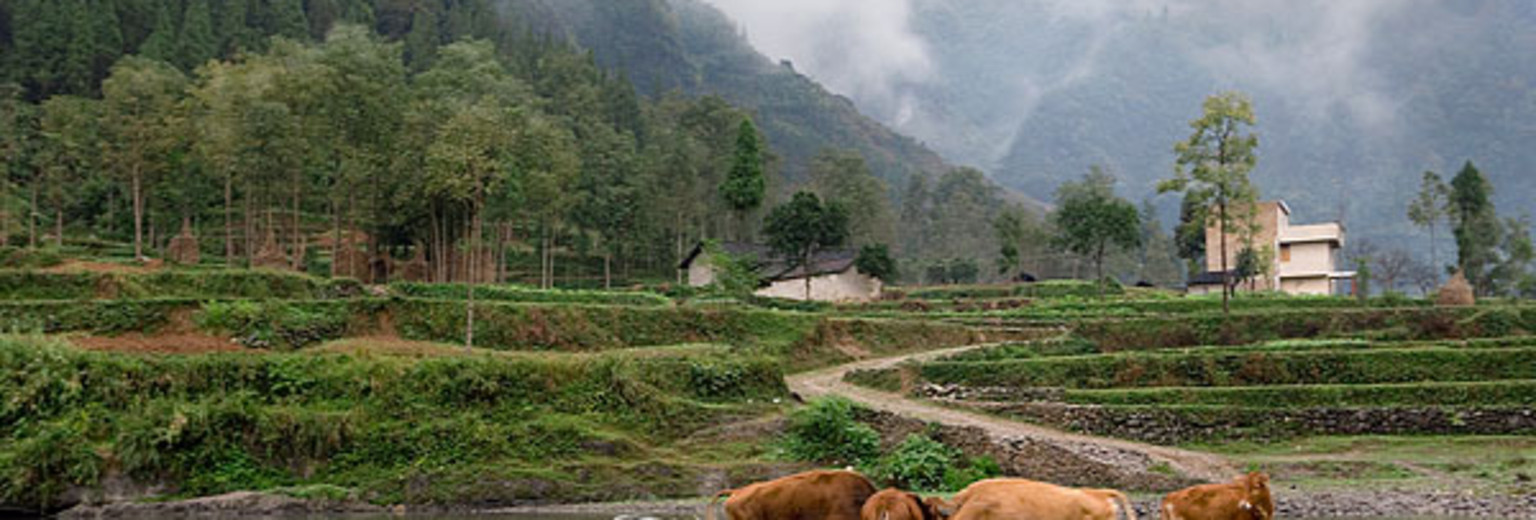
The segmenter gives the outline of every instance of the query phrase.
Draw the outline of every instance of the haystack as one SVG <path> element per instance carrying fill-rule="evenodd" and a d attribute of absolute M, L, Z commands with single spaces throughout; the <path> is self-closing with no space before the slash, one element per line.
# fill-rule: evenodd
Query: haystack
<path fill-rule="evenodd" d="M 1435 303 L 1440 306 L 1470 306 L 1475 304 L 1473 289 L 1461 271 L 1457 271 L 1439 290 Z"/>
<path fill-rule="evenodd" d="M 258 250 L 256 255 L 252 260 L 252 267 L 280 270 L 287 270 L 291 268 L 290 260 L 285 254 L 282 247 L 278 245 L 275 233 L 272 229 L 268 229 L 264 243 Z"/>
<path fill-rule="evenodd" d="M 184 218 L 180 232 L 170 240 L 167 249 L 167 258 L 170 262 L 183 265 L 197 265 L 200 261 L 200 253 L 198 239 L 194 234 L 189 219 Z"/>

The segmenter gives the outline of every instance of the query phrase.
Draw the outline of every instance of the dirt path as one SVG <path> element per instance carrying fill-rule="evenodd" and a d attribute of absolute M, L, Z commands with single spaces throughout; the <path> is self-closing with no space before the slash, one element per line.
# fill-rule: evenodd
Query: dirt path
<path fill-rule="evenodd" d="M 1206 481 L 1225 481 L 1239 473 L 1221 456 L 1116 439 L 1068 433 L 1044 427 L 946 407 L 843 382 L 843 376 L 850 371 L 889 368 L 910 360 L 923 361 L 989 346 L 984 344 L 966 346 L 892 357 L 858 361 L 820 370 L 793 375 L 785 378 L 790 389 L 806 399 L 829 395 L 843 396 L 867 407 L 905 417 L 957 427 L 975 427 L 986 431 L 993 441 L 1022 439 L 1055 445 L 1073 452 L 1087 454 L 1103 454 L 1110 451 L 1142 455 L 1154 461 L 1164 462 L 1180 473 Z"/>

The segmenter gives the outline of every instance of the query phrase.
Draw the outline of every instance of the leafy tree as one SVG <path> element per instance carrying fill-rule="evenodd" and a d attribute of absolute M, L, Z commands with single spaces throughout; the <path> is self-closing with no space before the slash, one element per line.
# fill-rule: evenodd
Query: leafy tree
<path fill-rule="evenodd" d="M 1471 161 L 1467 161 L 1457 175 L 1452 179 L 1449 200 L 1449 206 L 1458 253 L 1457 265 L 1479 296 L 1490 294 L 1493 290 L 1490 270 L 1497 261 L 1499 243 L 1504 234 L 1491 199 L 1492 187 Z"/>
<path fill-rule="evenodd" d="M 145 41 L 139 46 L 138 54 L 143 57 L 162 62 L 173 63 L 179 61 L 179 47 L 177 43 L 177 27 L 168 2 L 152 2 L 154 13 L 154 21 L 153 30 Z"/>
<path fill-rule="evenodd" d="M 1430 234 L 1431 265 L 1438 266 L 1437 241 L 1436 232 L 1438 223 L 1448 216 L 1448 200 L 1450 189 L 1438 174 L 1432 171 L 1425 171 L 1422 177 L 1421 186 L 1417 196 L 1410 204 L 1407 210 L 1407 216 L 1416 225 L 1427 229 Z"/>
<path fill-rule="evenodd" d="M 1529 269 L 1536 256 L 1536 246 L 1533 246 L 1529 217 L 1506 219 L 1503 226 L 1504 234 L 1500 239 L 1499 261 L 1491 268 L 1489 275 L 1493 293 L 1508 296 L 1515 296 L 1524 293 L 1522 286 L 1528 285 L 1531 274 Z"/>
<path fill-rule="evenodd" d="M 763 155 L 756 128 L 750 120 L 744 118 L 739 126 L 734 156 L 728 176 L 719 188 L 721 196 L 728 206 L 737 216 L 738 227 L 737 232 L 738 239 L 745 239 L 745 219 L 747 213 L 761 205 L 766 191 L 766 182 L 763 172 Z"/>
<path fill-rule="evenodd" d="M 208 0 L 190 0 L 184 13 L 179 37 L 180 49 L 177 62 L 184 70 L 192 70 L 218 55 L 218 38 L 213 31 L 212 11 Z"/>
<path fill-rule="evenodd" d="M 1180 280 L 1179 266 L 1176 245 L 1173 239 L 1167 235 L 1157 217 L 1156 207 L 1150 199 L 1144 199 L 1139 216 L 1141 223 L 1141 243 L 1138 253 L 1138 269 L 1141 280 L 1163 286 L 1172 286 Z"/>
<path fill-rule="evenodd" d="M 851 210 L 850 219 L 850 243 L 857 245 L 888 242 L 894 239 L 893 216 L 890 206 L 889 190 L 884 181 L 874 176 L 867 166 L 863 157 L 853 150 L 824 149 L 812 159 L 809 171 L 811 188 L 823 200 L 838 203 Z"/>
<path fill-rule="evenodd" d="M 38 137 L 35 107 L 22 99 L 22 88 L 16 84 L 0 84 L 0 246 L 8 245 L 12 228 L 12 219 L 15 215 L 12 202 L 15 185 L 28 181 L 32 178 L 31 155 Z M 30 208 L 24 213 L 30 214 Z"/>
<path fill-rule="evenodd" d="M 1053 243 L 1058 249 L 1089 258 L 1094 262 L 1097 283 L 1102 285 L 1104 279 L 1103 266 L 1105 258 L 1111 247 L 1134 249 L 1141 243 L 1140 218 L 1136 206 L 1114 194 L 1114 178 L 1096 167 L 1080 181 L 1065 183 L 1057 190 L 1057 210 L 1053 215 L 1056 231 Z"/>
<path fill-rule="evenodd" d="M 872 277 L 885 281 L 893 281 L 899 276 L 896 261 L 891 255 L 888 247 L 884 244 L 869 244 L 861 247 L 855 260 L 855 267 L 861 272 Z"/>
<path fill-rule="evenodd" d="M 805 275 L 805 300 L 811 300 L 812 259 L 817 251 L 841 245 L 847 238 L 848 218 L 847 211 L 838 204 L 823 204 L 819 198 L 812 193 L 802 191 L 795 194 L 790 201 L 771 210 L 763 227 L 773 251 L 787 259 L 791 269 L 801 268 Z"/>
<path fill-rule="evenodd" d="M 134 224 L 134 253 L 136 258 L 143 257 L 144 186 L 167 167 L 166 155 L 177 145 L 177 139 L 181 134 L 177 126 L 176 107 L 184 90 L 185 78 L 176 70 L 165 63 L 138 57 L 127 57 L 113 67 L 111 76 L 103 83 L 103 107 L 102 126 L 107 164 L 127 183 L 131 194 Z"/>
<path fill-rule="evenodd" d="M 1228 234 L 1235 229 L 1252 227 L 1252 212 L 1258 195 L 1249 180 L 1249 172 L 1256 166 L 1258 138 L 1246 129 L 1256 124 L 1251 102 L 1246 95 L 1236 92 L 1227 92 L 1208 97 L 1203 104 L 1203 116 L 1190 122 L 1193 132 L 1188 139 L 1175 144 L 1176 172 L 1174 177 L 1159 183 L 1158 192 L 1183 192 L 1199 206 L 1215 209 L 1213 214 L 1208 214 L 1204 225 L 1214 225 L 1218 227 L 1220 264 L 1224 279 L 1223 312 L 1229 312 L 1229 301 L 1232 289 L 1228 241 Z"/>
<path fill-rule="evenodd" d="M 57 247 L 63 246 L 64 214 L 71 195 L 77 192 L 76 187 L 95 171 L 98 148 L 97 122 L 98 118 L 96 102 L 86 98 L 71 96 L 55 96 L 42 104 L 41 130 L 43 138 L 39 159 L 44 164 L 43 173 L 49 202 L 54 212 L 54 232 Z"/>
<path fill-rule="evenodd" d="M 1186 192 L 1181 202 L 1179 221 L 1175 229 L 1174 239 L 1178 257 L 1186 260 L 1188 264 L 1187 269 L 1188 274 L 1194 275 L 1204 270 L 1206 247 L 1206 224 L 1208 217 L 1208 207 L 1196 192 L 1190 191 Z"/>

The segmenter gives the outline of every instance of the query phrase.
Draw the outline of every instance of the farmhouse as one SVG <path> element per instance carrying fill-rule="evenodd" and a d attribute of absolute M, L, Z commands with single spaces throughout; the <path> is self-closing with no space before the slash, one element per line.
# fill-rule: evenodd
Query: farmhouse
<path fill-rule="evenodd" d="M 800 266 L 789 268 L 790 263 L 763 245 L 734 242 L 719 243 L 720 251 L 738 258 L 747 257 L 755 259 L 760 284 L 755 294 L 760 296 L 801 300 L 806 299 L 805 288 L 806 278 L 810 277 L 810 299 L 815 301 L 848 302 L 870 301 L 878 298 L 883 288 L 881 280 L 858 271 L 855 265 L 856 251 L 849 249 L 835 249 L 818 252 L 811 260 L 809 269 Z M 687 281 L 690 286 L 703 287 L 715 282 L 717 272 L 712 257 L 705 250 L 704 243 L 695 245 L 678 268 L 687 272 Z"/>
<path fill-rule="evenodd" d="M 1253 247 L 1263 252 L 1268 266 L 1265 274 L 1239 284 L 1239 290 L 1276 290 L 1290 294 L 1329 295 L 1352 290 L 1354 272 L 1338 270 L 1339 252 L 1344 245 L 1345 231 L 1341 223 L 1335 222 L 1307 225 L 1290 224 L 1291 208 L 1283 201 L 1265 201 L 1257 203 L 1255 216 L 1257 228 L 1253 234 Z M 1206 270 L 1190 279 L 1188 286 L 1191 294 L 1220 293 L 1222 280 L 1220 225 L 1212 224 L 1206 228 Z M 1248 244 L 1238 232 L 1227 235 L 1227 263 L 1229 268 L 1235 268 L 1239 254 Z M 1235 272 L 1231 278 L 1237 282 Z"/>

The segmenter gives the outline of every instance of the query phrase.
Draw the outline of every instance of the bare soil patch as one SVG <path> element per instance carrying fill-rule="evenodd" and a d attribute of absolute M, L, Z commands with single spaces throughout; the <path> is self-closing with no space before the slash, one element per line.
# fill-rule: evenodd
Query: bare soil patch
<path fill-rule="evenodd" d="M 100 273 L 144 274 L 164 269 L 164 262 L 158 259 L 152 259 L 142 264 L 130 264 L 89 261 L 74 259 L 69 259 L 58 265 L 46 268 L 40 271 L 51 273 L 79 273 L 83 272 Z"/>

